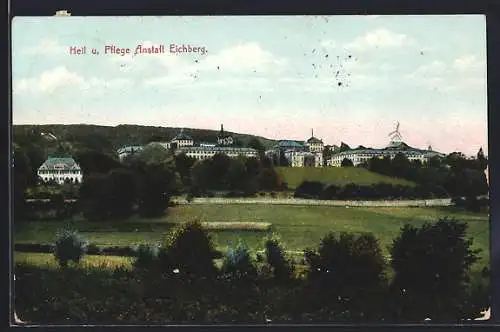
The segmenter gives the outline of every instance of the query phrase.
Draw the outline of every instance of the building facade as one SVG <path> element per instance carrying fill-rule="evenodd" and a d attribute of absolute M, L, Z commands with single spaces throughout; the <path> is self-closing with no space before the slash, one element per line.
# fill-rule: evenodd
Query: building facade
<path fill-rule="evenodd" d="M 425 163 L 432 157 L 443 157 L 446 155 L 433 150 L 430 146 L 425 150 L 414 148 L 403 142 L 392 142 L 388 147 L 379 149 L 367 148 L 361 146 L 355 149 L 334 153 L 331 158 L 327 162 L 327 166 L 340 167 L 344 158 L 349 160 L 353 163 L 354 167 L 367 162 L 373 158 L 388 158 L 393 159 L 398 154 L 403 154 L 411 161 L 419 160 L 420 162 Z"/>
<path fill-rule="evenodd" d="M 63 184 L 67 182 L 77 183 L 81 183 L 83 176 L 82 171 L 80 167 L 73 158 L 57 158 L 49 157 L 39 168 L 37 172 L 40 179 L 44 182 L 55 182 L 59 184 Z"/>
<path fill-rule="evenodd" d="M 122 160 L 126 157 L 133 154 L 138 153 L 141 151 L 142 151 L 143 147 L 141 146 L 127 146 L 120 148 L 117 152 L 120 160 Z"/>
<path fill-rule="evenodd" d="M 247 148 L 231 147 L 234 141 L 231 135 L 224 132 L 223 125 L 221 125 L 221 130 L 217 137 L 217 143 L 209 142 L 204 142 L 196 143 L 194 139 L 185 133 L 183 128 L 172 140 L 165 142 L 150 142 L 149 145 L 158 145 L 168 150 L 172 150 L 175 154 L 179 154 L 184 153 L 188 156 L 198 160 L 208 159 L 219 153 L 227 155 L 228 157 L 235 158 L 239 156 L 250 157 L 258 157 L 258 151 L 251 148 Z M 121 160 L 131 154 L 142 151 L 143 147 L 141 146 L 130 146 L 117 150 Z"/>
<path fill-rule="evenodd" d="M 183 153 L 190 157 L 199 160 L 209 159 L 218 154 L 224 154 L 231 158 L 235 158 L 240 156 L 249 157 L 258 157 L 258 151 L 254 149 L 250 148 L 220 147 L 222 146 L 195 146 L 191 147 L 181 147 L 174 152 L 177 154 Z"/>
<path fill-rule="evenodd" d="M 266 155 L 270 157 L 276 157 L 280 160 L 283 156 L 287 160 L 290 167 L 323 167 L 323 154 L 324 146 L 323 141 L 315 137 L 312 131 L 312 136 L 306 141 L 280 140 L 276 146 L 266 152 Z"/>

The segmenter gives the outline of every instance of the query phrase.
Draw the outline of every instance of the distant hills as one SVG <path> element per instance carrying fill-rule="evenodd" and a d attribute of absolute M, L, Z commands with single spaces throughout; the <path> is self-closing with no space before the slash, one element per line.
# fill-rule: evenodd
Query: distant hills
<path fill-rule="evenodd" d="M 123 146 L 132 145 L 143 145 L 153 141 L 170 141 L 182 129 L 175 127 L 163 127 L 132 125 L 104 126 L 98 125 L 77 124 L 71 125 L 52 124 L 48 125 L 13 125 L 13 137 L 14 143 L 28 136 L 46 132 L 53 134 L 59 141 L 67 143 L 73 146 L 83 146 L 89 148 L 97 148 L 108 151 L 115 151 Z M 183 128 L 185 133 L 189 135 L 197 142 L 216 142 L 220 130 L 212 130 L 189 128 Z M 247 146 L 251 139 L 255 138 L 259 139 L 266 148 L 269 148 L 277 143 L 277 141 L 253 135 L 230 132 L 225 130 L 225 133 L 232 135 L 236 146 Z"/>

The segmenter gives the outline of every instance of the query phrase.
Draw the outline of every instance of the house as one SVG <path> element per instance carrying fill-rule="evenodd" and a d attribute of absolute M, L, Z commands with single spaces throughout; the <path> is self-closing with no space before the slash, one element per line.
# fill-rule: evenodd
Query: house
<path fill-rule="evenodd" d="M 126 157 L 133 154 L 138 153 L 141 151 L 142 151 L 143 147 L 141 146 L 127 146 L 120 148 L 117 152 L 120 160 L 122 160 Z"/>
<path fill-rule="evenodd" d="M 80 167 L 73 158 L 69 157 L 65 158 L 61 158 L 49 157 L 39 168 L 37 172 L 40 179 L 44 182 L 49 182 L 54 181 L 59 184 L 62 184 L 66 182 L 81 183 L 83 176 L 82 171 Z"/>

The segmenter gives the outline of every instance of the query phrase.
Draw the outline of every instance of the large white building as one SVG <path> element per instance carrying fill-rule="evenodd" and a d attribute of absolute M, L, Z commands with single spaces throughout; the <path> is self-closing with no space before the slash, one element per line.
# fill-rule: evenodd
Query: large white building
<path fill-rule="evenodd" d="M 235 158 L 239 156 L 250 157 L 258 157 L 258 150 L 250 148 L 231 147 L 234 141 L 231 135 L 225 133 L 222 124 L 221 129 L 217 137 L 217 143 L 205 142 L 195 143 L 195 140 L 190 136 L 185 133 L 183 128 L 172 140 L 165 142 L 150 142 L 149 145 L 158 145 L 168 150 L 172 150 L 176 154 L 184 153 L 188 156 L 198 160 L 209 159 L 219 152 L 228 156 L 228 157 Z M 142 151 L 143 147 L 141 146 L 131 146 L 117 150 L 122 161 L 125 156 Z"/>
<path fill-rule="evenodd" d="M 431 146 L 430 146 L 425 150 L 414 148 L 403 142 L 393 142 L 389 146 L 381 149 L 367 148 L 361 146 L 357 148 L 335 153 L 332 156 L 327 162 L 327 166 L 341 167 L 343 159 L 348 159 L 356 166 L 367 162 L 374 157 L 379 158 L 388 158 L 393 159 L 398 154 L 403 154 L 411 161 L 419 160 L 420 162 L 425 163 L 431 158 L 436 156 L 439 157 L 443 157 L 446 155 L 433 150 Z"/>
<path fill-rule="evenodd" d="M 271 156 L 277 156 L 279 159 L 282 154 L 287 159 L 291 167 L 323 167 L 323 154 L 324 146 L 323 141 L 315 137 L 312 131 L 312 136 L 306 141 L 282 140 L 270 150 L 266 151 L 266 155 Z"/>
<path fill-rule="evenodd" d="M 231 158 L 235 158 L 240 156 L 249 157 L 258 157 L 258 151 L 254 149 L 250 148 L 224 147 L 218 146 L 195 146 L 191 147 L 183 147 L 176 150 L 176 154 L 184 153 L 188 156 L 198 160 L 208 159 L 219 153 L 224 154 Z"/>
<path fill-rule="evenodd" d="M 81 183 L 83 176 L 82 171 L 80 167 L 73 158 L 55 158 L 49 157 L 39 168 L 37 172 L 40 179 L 44 182 L 49 182 L 54 181 L 59 184 L 62 184 L 66 182 Z"/>

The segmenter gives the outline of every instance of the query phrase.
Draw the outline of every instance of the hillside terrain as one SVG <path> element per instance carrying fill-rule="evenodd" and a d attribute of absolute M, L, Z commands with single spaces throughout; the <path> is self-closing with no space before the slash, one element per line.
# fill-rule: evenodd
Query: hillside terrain
<path fill-rule="evenodd" d="M 162 127 L 130 125 L 107 126 L 78 124 L 70 125 L 50 124 L 52 125 L 13 125 L 13 137 L 14 143 L 18 143 L 27 137 L 42 132 L 48 132 L 56 136 L 58 140 L 66 143 L 78 148 L 83 147 L 97 149 L 104 151 L 115 151 L 123 146 L 132 145 L 141 145 L 146 144 L 152 141 L 168 141 L 175 137 L 179 132 L 181 128 L 171 127 Z M 210 142 L 215 142 L 220 130 L 213 130 L 184 128 L 184 132 L 192 137 L 195 141 Z M 249 142 L 252 138 L 258 138 L 267 149 L 277 143 L 276 141 L 248 134 L 235 133 L 226 131 L 227 134 L 231 134 L 239 146 L 247 146 Z"/>

